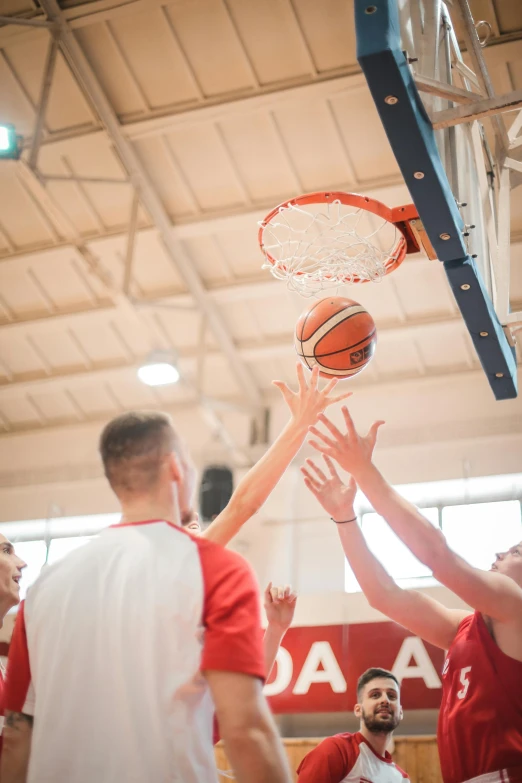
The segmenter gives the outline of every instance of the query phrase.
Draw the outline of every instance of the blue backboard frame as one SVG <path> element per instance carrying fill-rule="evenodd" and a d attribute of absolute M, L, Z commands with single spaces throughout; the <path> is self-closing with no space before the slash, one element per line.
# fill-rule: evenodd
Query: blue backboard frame
<path fill-rule="evenodd" d="M 441 262 L 487 378 L 497 401 L 517 397 L 517 367 L 515 350 L 508 341 L 474 259 L 468 255 L 463 236 L 464 224 L 439 154 L 432 125 L 418 92 L 401 45 L 401 36 L 397 0 L 355 0 L 355 16 L 357 43 L 357 59 L 362 69 L 390 144 L 430 241 Z M 423 178 L 415 178 L 414 172 L 423 172 Z"/>

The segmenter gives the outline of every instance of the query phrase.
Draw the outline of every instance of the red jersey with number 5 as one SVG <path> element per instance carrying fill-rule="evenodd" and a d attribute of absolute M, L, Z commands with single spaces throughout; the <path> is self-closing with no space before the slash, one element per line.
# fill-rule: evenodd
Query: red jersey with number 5
<path fill-rule="evenodd" d="M 443 673 L 443 691 L 438 728 L 438 744 L 444 783 L 461 783 L 488 773 L 499 773 L 487 777 L 488 783 L 522 783 L 522 663 L 503 653 L 493 639 L 481 614 L 476 611 L 461 622 L 444 664 Z"/>

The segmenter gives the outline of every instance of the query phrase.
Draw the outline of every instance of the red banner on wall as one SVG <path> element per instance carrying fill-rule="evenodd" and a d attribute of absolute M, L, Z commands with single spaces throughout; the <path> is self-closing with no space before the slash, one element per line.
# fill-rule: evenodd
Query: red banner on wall
<path fill-rule="evenodd" d="M 406 710 L 439 708 L 441 696 L 440 674 L 444 658 L 443 651 L 429 644 L 392 622 L 290 628 L 284 638 L 275 667 L 265 689 L 272 709 L 276 713 L 328 712 L 351 711 L 356 703 L 356 684 L 360 675 L 369 667 L 379 667 L 392 671 L 401 682 L 401 701 Z"/>

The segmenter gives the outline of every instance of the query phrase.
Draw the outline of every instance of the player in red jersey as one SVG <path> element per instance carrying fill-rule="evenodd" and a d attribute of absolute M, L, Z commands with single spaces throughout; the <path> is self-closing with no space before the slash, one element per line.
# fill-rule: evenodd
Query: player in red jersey
<path fill-rule="evenodd" d="M 5 616 L 11 608 L 19 603 L 20 599 L 20 581 L 22 574 L 22 569 L 26 567 L 26 563 L 17 556 L 13 545 L 4 535 L 0 534 L 0 627 L 2 627 Z M 2 749 L 2 738 L 4 718 L 4 672 L 2 663 L 0 661 L 0 754 Z"/>
<path fill-rule="evenodd" d="M 357 703 L 354 709 L 355 715 L 360 718 L 360 730 L 355 733 L 341 733 L 325 739 L 305 757 L 298 768 L 298 783 L 359 783 L 363 781 L 374 783 L 401 783 L 405 780 L 409 780 L 408 775 L 395 764 L 386 749 L 394 731 L 402 719 L 403 713 L 400 701 L 400 688 L 396 677 L 389 671 L 378 668 L 370 668 L 360 676 L 357 686 Z"/>
<path fill-rule="evenodd" d="M 324 455 L 328 470 L 328 476 L 310 460 L 303 470 L 306 484 L 337 524 L 343 548 L 358 581 L 370 605 L 434 645 L 448 651 L 442 674 L 443 694 L 439 716 L 438 741 L 444 783 L 522 783 L 522 543 L 498 555 L 490 572 L 472 567 L 449 548 L 442 533 L 431 525 L 416 508 L 399 495 L 384 479 L 371 461 L 378 429 L 383 422 L 374 422 L 366 437 L 359 436 L 347 408 L 342 408 L 347 432 L 342 432 L 323 415 L 319 417 L 328 432 L 312 427 L 313 446 Z M 458 595 L 474 612 L 449 609 L 437 601 L 417 591 L 400 589 L 367 547 L 352 510 L 357 483 L 372 505 L 419 560 L 428 566 L 437 580 Z M 332 459 L 352 476 L 347 486 L 342 483 L 335 469 Z"/>

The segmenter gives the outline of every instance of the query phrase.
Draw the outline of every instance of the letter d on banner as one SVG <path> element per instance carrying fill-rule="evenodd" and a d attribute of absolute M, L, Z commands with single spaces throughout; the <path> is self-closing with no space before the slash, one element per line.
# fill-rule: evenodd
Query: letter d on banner
<path fill-rule="evenodd" d="M 284 647 L 280 647 L 277 654 L 275 664 L 277 668 L 276 676 L 274 681 L 264 686 L 263 692 L 266 697 L 278 695 L 287 688 L 291 681 L 293 673 L 293 663 L 291 655 Z"/>

